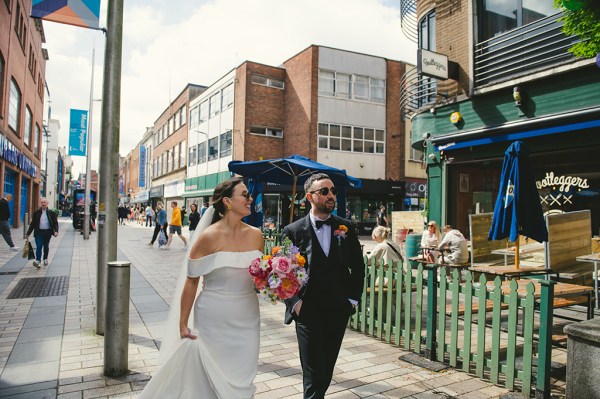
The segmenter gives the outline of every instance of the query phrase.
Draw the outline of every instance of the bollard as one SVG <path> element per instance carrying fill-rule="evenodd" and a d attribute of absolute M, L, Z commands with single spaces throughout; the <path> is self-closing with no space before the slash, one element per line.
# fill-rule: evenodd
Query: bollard
<path fill-rule="evenodd" d="M 128 340 L 129 318 L 130 280 L 130 262 L 119 261 L 107 262 L 108 268 L 105 319 L 104 350 L 104 376 L 112 377 L 116 377 L 124 375 L 128 373 Z"/>
<path fill-rule="evenodd" d="M 25 213 L 23 220 L 23 239 L 25 239 L 28 227 L 29 227 L 29 213 Z"/>

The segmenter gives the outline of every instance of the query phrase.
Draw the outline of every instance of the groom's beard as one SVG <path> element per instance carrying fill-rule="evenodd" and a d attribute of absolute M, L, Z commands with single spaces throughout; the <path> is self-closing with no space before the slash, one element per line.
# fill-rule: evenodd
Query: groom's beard
<path fill-rule="evenodd" d="M 331 214 L 333 211 L 335 207 L 336 201 L 334 200 L 329 200 L 322 204 L 314 204 L 315 208 L 319 211 L 323 213 Z"/>

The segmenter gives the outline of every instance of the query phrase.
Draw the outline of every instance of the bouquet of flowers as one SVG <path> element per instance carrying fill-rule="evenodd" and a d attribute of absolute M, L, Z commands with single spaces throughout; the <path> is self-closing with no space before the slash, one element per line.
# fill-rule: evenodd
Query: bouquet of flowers
<path fill-rule="evenodd" d="M 274 304 L 278 301 L 287 299 L 297 294 L 302 286 L 307 282 L 308 276 L 305 267 L 306 260 L 299 252 L 298 248 L 293 245 L 290 240 L 286 238 L 282 244 L 273 248 L 270 255 L 265 255 L 261 258 L 257 258 L 253 260 L 249 267 L 249 271 L 254 280 L 255 286 L 260 295 Z"/>

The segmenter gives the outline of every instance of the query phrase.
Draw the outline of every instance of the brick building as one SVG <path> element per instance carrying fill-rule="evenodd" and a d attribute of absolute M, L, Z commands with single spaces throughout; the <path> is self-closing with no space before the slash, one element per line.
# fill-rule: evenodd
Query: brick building
<path fill-rule="evenodd" d="M 424 185 L 424 169 L 406 167 L 410 162 L 421 165 L 422 161 L 418 152 L 405 150 L 405 125 L 400 112 L 400 80 L 405 72 L 406 64 L 384 58 L 321 46 L 311 45 L 277 67 L 247 61 L 225 75 L 190 103 L 190 131 L 188 150 L 188 174 L 185 185 L 186 202 L 200 203 L 209 199 L 216 184 L 229 176 L 227 165 L 232 159 L 246 161 L 276 158 L 298 154 L 337 168 L 346 169 L 348 174 L 363 179 L 363 188 L 349 190 L 347 201 L 352 217 L 368 232 L 374 223 L 375 214 L 381 204 L 387 205 L 389 211 L 406 209 L 405 185 L 408 177 Z M 291 187 L 266 185 L 263 206 L 275 224 L 279 224 L 290 203 Z M 304 211 L 303 193 L 299 192 L 296 198 L 300 215 Z M 407 176 L 407 169 L 411 172 L 415 176 Z"/>
<path fill-rule="evenodd" d="M 45 69 L 48 56 L 42 45 L 45 41 L 42 21 L 30 18 L 31 1 L 9 0 L 0 3 L 0 184 L 0 191 L 3 196 L 9 193 L 13 195 L 13 200 L 8 204 L 11 208 L 11 218 L 10 222 L 13 227 L 18 227 L 26 212 L 30 214 L 38 207 L 40 196 L 41 134 L 43 127 L 43 109 L 45 90 Z"/>

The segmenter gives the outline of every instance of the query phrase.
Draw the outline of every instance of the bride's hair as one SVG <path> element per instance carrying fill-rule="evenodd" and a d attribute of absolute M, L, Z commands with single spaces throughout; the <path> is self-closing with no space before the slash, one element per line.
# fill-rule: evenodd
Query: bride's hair
<path fill-rule="evenodd" d="M 212 221 L 213 224 L 220 220 L 224 216 L 226 212 L 226 208 L 223 202 L 223 198 L 229 198 L 233 196 L 233 190 L 238 184 L 243 183 L 243 179 L 238 177 L 234 177 L 220 183 L 216 186 L 213 194 L 212 201 L 212 205 L 215 210 Z"/>

